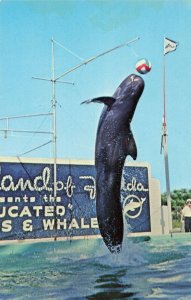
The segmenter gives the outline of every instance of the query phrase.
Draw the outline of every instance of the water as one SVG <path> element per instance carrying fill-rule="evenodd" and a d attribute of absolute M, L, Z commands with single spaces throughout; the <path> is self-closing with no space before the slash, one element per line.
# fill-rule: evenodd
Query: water
<path fill-rule="evenodd" d="M 27 244 L 23 244 L 4 246 L 0 246 L 0 299 L 29 299 L 33 300 L 38 299 L 100 299 L 174 299 L 186 300 L 191 299 L 191 234 L 185 234 L 174 234 L 172 238 L 169 236 L 157 237 L 153 237 L 148 241 L 141 241 L 129 238 L 125 240 L 123 250 L 120 255 L 111 255 L 103 243 L 101 239 L 93 240 L 85 240 L 68 242 L 50 242 Z"/>

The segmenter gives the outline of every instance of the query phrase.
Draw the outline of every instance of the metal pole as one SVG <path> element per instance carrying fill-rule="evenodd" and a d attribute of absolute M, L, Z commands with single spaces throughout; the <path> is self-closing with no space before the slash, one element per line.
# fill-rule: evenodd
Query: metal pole
<path fill-rule="evenodd" d="M 172 231 L 172 217 L 171 204 L 170 187 L 170 180 L 169 171 L 168 154 L 168 149 L 167 138 L 167 134 L 164 130 L 163 136 L 163 140 L 164 156 L 165 169 L 166 185 L 167 204 L 168 206 L 168 217 L 169 229 L 169 233 L 173 232 Z"/>
<path fill-rule="evenodd" d="M 53 186 L 53 190 L 54 202 L 56 201 L 57 191 L 56 185 L 57 181 L 57 139 L 56 116 L 56 103 L 55 84 L 55 70 L 54 51 L 54 44 L 53 37 L 51 41 L 52 49 L 52 116 L 53 134 L 53 143 L 54 161 L 54 165 L 53 170 L 54 168 L 53 175 L 54 173 Z"/>
<path fill-rule="evenodd" d="M 94 60 L 111 52 L 118 49 L 128 45 L 140 39 L 139 37 L 136 38 L 129 41 L 119 45 L 113 48 L 103 52 L 102 53 L 90 58 L 86 60 L 80 64 L 70 69 L 55 79 L 55 81 L 56 81 L 70 73 L 83 66 L 86 65 Z"/>
<path fill-rule="evenodd" d="M 57 189 L 57 137 L 56 110 L 56 94 L 55 83 L 56 85 L 55 76 L 55 69 L 54 50 L 54 42 L 53 37 L 51 41 L 52 51 L 52 94 L 52 116 L 53 134 L 53 151 L 54 155 L 53 170 L 53 194 L 54 208 L 56 207 Z M 54 223 L 55 221 L 54 227 L 56 231 L 57 229 L 57 224 L 56 209 L 54 212 Z M 56 242 L 57 238 L 57 234 L 55 234 L 54 239 Z"/>
<path fill-rule="evenodd" d="M 165 56 L 164 54 L 163 65 L 163 84 L 164 102 L 164 110 L 163 129 L 163 139 L 164 157 L 165 168 L 166 186 L 167 201 L 168 209 L 168 217 L 169 229 L 169 233 L 173 232 L 172 231 L 172 216 L 171 205 L 170 186 L 169 166 L 168 159 L 168 151 L 167 136 L 167 132 L 166 113 L 166 71 L 165 60 Z"/>
<path fill-rule="evenodd" d="M 27 115 L 9 116 L 0 118 L 0 121 L 5 120 L 17 119 L 22 118 L 28 118 L 32 117 L 47 116 L 52 115 L 52 113 L 42 113 L 38 114 L 33 114 Z"/>
<path fill-rule="evenodd" d="M 8 129 L 8 127 L 5 129 L 0 129 L 0 132 L 5 132 L 5 130 L 8 134 L 8 132 L 19 133 L 28 133 L 35 134 L 33 133 L 40 134 L 52 134 L 52 132 L 42 131 L 25 130 L 16 130 Z"/>

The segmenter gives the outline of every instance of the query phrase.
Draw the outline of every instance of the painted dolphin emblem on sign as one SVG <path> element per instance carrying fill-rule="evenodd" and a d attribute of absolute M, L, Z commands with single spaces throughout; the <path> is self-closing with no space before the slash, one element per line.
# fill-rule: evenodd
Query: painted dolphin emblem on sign
<path fill-rule="evenodd" d="M 122 246 L 123 236 L 123 217 L 120 196 L 121 180 L 124 163 L 128 154 L 135 160 L 137 156 L 137 149 L 133 135 L 130 126 L 138 101 L 144 89 L 144 82 L 142 78 L 134 74 L 131 74 L 120 84 L 112 97 L 100 97 L 82 102 L 83 103 L 99 102 L 105 104 L 104 108 L 102 112 L 98 126 L 95 150 L 96 184 L 96 206 L 97 216 L 100 232 L 106 245 L 111 252 L 114 253 L 120 252 Z"/>
<path fill-rule="evenodd" d="M 124 215 L 130 218 L 137 218 L 140 214 L 142 210 L 142 207 L 147 197 L 139 199 L 137 196 L 133 195 L 134 196 L 128 196 L 124 202 L 123 207 L 123 211 Z M 129 212 L 131 212 L 136 213 L 133 215 L 129 214 Z M 130 201 L 127 199 L 131 198 L 131 200 Z M 137 210 L 138 209 L 140 210 Z"/>

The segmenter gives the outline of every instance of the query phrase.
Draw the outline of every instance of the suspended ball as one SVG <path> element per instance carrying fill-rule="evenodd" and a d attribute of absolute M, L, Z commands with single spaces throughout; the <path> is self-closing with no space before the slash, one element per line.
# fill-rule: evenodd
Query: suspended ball
<path fill-rule="evenodd" d="M 141 74 L 145 74 L 149 72 L 150 72 L 151 68 L 151 62 L 147 59 L 143 58 L 139 60 L 138 60 L 136 64 L 136 68 L 137 72 L 139 72 Z"/>

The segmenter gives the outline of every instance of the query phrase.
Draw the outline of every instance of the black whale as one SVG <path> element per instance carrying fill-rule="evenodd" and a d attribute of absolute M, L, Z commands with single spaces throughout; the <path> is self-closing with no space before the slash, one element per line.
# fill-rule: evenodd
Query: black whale
<path fill-rule="evenodd" d="M 136 75 L 131 74 L 121 83 L 112 97 L 101 97 L 85 101 L 84 103 L 98 102 L 106 104 L 101 115 L 97 131 L 97 135 L 95 151 L 96 183 L 96 206 L 98 222 L 101 235 L 110 252 L 115 253 L 120 252 L 122 246 L 123 236 L 123 219 L 120 195 L 121 180 L 124 163 L 128 154 L 135 160 L 137 156 L 137 149 L 133 135 L 130 126 L 138 101 L 144 89 L 144 82 L 142 78 Z"/>

